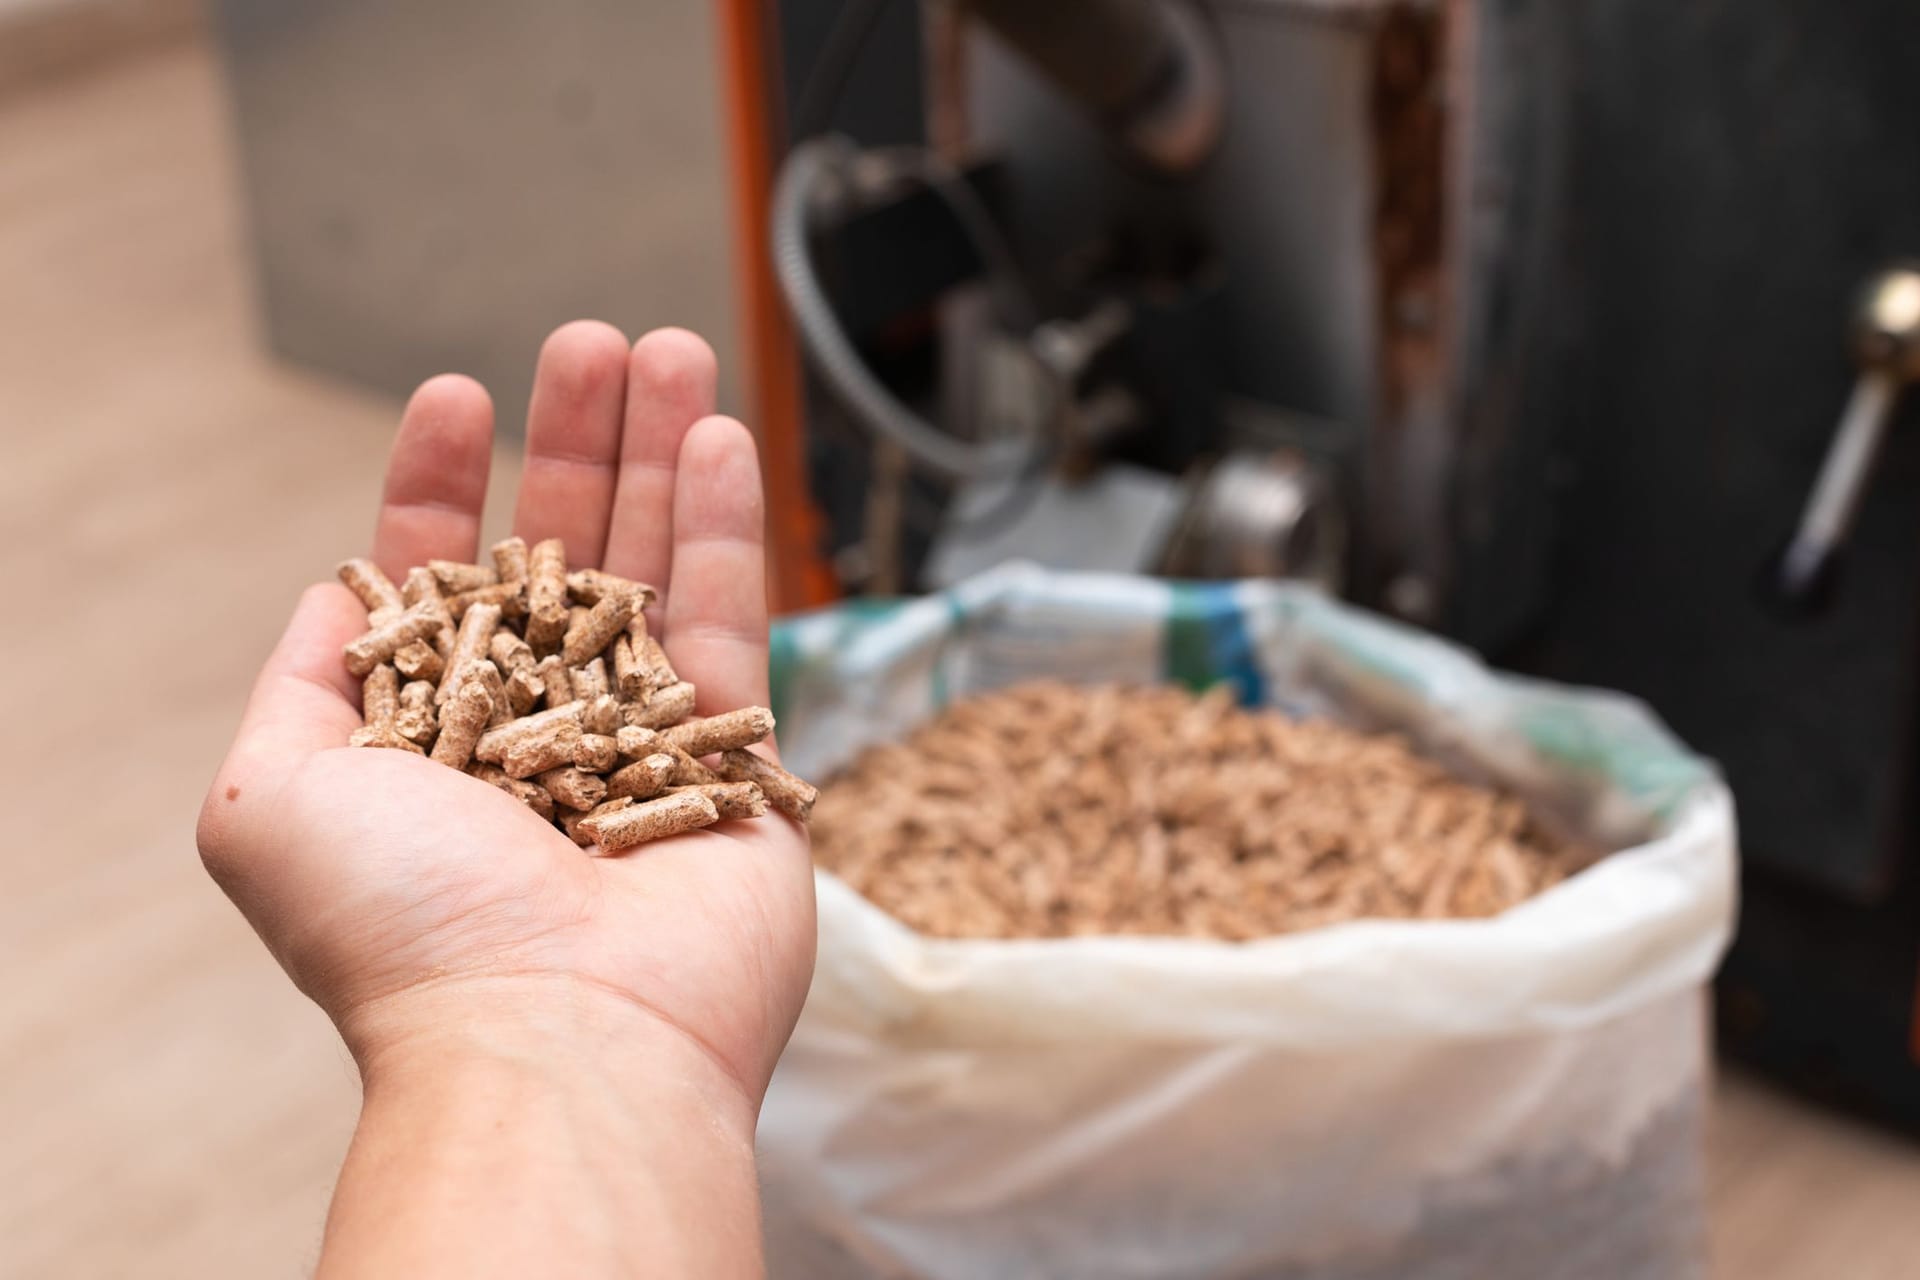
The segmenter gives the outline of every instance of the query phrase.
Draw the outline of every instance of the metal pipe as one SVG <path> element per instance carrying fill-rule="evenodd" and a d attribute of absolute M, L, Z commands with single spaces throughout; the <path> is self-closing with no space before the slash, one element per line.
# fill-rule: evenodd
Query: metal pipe
<path fill-rule="evenodd" d="M 1171 174 L 1189 173 L 1212 155 L 1222 132 L 1225 115 L 1225 72 L 1216 38 L 1198 3 L 1167 0 L 966 0 L 966 9 L 1068 97 L 1078 102 L 1148 165 Z"/>

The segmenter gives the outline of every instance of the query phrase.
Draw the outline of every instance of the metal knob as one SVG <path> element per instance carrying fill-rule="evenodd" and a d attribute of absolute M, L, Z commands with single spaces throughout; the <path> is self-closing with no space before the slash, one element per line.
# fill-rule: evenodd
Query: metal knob
<path fill-rule="evenodd" d="M 1920 379 L 1920 264 L 1899 264 L 1874 275 L 1861 290 L 1853 319 L 1853 350 L 1860 372 L 1796 530 L 1777 563 L 1773 580 L 1781 600 L 1800 609 L 1814 606 L 1832 590 L 1841 553 L 1863 497 L 1893 407 L 1906 384 Z"/>

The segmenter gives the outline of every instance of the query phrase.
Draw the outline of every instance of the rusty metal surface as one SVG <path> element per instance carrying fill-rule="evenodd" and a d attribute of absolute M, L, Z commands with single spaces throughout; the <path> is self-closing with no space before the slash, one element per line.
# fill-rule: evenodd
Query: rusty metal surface
<path fill-rule="evenodd" d="M 1381 11 L 1367 30 L 1370 59 L 1367 111 L 1372 167 L 1373 296 L 1378 334 L 1377 411 L 1368 440 L 1368 465 L 1361 516 L 1365 529 L 1356 575 L 1359 595 L 1397 604 L 1404 615 L 1431 622 L 1447 580 L 1450 538 L 1444 535 L 1454 444 L 1446 414 L 1451 297 L 1448 282 L 1449 120 L 1448 11 L 1428 6 L 1396 5 Z"/>

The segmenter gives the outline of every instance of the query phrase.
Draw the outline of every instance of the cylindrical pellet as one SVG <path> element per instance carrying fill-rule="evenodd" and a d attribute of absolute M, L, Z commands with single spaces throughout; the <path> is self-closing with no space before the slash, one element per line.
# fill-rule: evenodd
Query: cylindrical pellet
<path fill-rule="evenodd" d="M 491 547 L 491 554 L 498 580 L 503 583 L 525 582 L 528 577 L 528 548 L 525 540 L 516 535 L 502 540 Z"/>
<path fill-rule="evenodd" d="M 530 648 L 523 639 L 507 629 L 501 628 L 494 633 L 489 642 L 488 655 L 505 676 L 522 669 L 533 669 L 538 663 Z"/>
<path fill-rule="evenodd" d="M 400 690 L 398 711 L 394 721 L 395 730 L 412 741 L 423 746 L 431 742 L 438 728 L 437 712 L 434 703 L 434 686 L 425 680 L 413 680 L 404 685 Z"/>
<path fill-rule="evenodd" d="M 695 685 L 683 681 L 655 691 L 643 702 L 624 703 L 623 712 L 625 723 L 633 727 L 661 730 L 680 723 L 692 713 L 696 697 Z"/>
<path fill-rule="evenodd" d="M 561 823 L 568 836 L 578 845 L 584 847 L 594 844 L 592 836 L 581 828 L 580 824 L 587 819 L 601 816 L 628 807 L 634 803 L 631 798 L 622 797 L 606 801 L 585 812 L 563 811 L 558 815 Z"/>
<path fill-rule="evenodd" d="M 559 706 L 575 700 L 570 672 L 558 654 L 541 658 L 536 667 L 536 674 L 542 683 L 549 706 Z"/>
<path fill-rule="evenodd" d="M 437 581 L 429 570 L 422 566 L 416 566 L 409 570 L 400 589 L 402 598 L 407 607 L 415 608 L 428 601 L 437 601 L 444 607 L 444 596 Z M 450 615 L 447 620 L 451 623 Z"/>
<path fill-rule="evenodd" d="M 367 676 L 362 687 L 364 727 L 384 729 L 391 728 L 398 710 L 399 675 L 393 666 L 384 663 L 375 667 Z"/>
<path fill-rule="evenodd" d="M 610 694 L 601 694 L 587 702 L 582 717 L 582 727 L 590 733 L 607 735 L 616 732 L 622 721 L 622 705 Z"/>
<path fill-rule="evenodd" d="M 708 783 L 689 787 L 670 788 L 666 794 L 678 794 L 684 791 L 697 791 L 711 799 L 723 820 L 742 820 L 760 817 L 766 813 L 768 805 L 767 797 L 755 783 L 745 781 Z"/>
<path fill-rule="evenodd" d="M 644 672 L 645 687 L 650 691 L 664 689 L 679 682 L 679 678 L 659 641 L 642 627 L 629 626 L 629 640 L 633 646 L 636 665 Z M 636 615 L 636 622 L 643 620 L 641 615 Z"/>
<path fill-rule="evenodd" d="M 512 672 L 506 683 L 508 698 L 515 715 L 523 716 L 529 713 L 544 693 L 544 685 L 529 666 Z"/>
<path fill-rule="evenodd" d="M 647 673 L 635 658 L 631 637 L 625 633 L 615 637 L 612 650 L 612 676 L 615 690 L 623 701 L 631 701 L 644 697 L 649 691 L 646 679 Z"/>
<path fill-rule="evenodd" d="M 501 580 L 495 568 L 483 565 L 437 559 L 430 559 L 427 566 L 439 583 L 443 592 L 449 596 L 499 584 Z"/>
<path fill-rule="evenodd" d="M 479 678 L 486 687 L 494 705 L 489 721 L 489 727 L 497 727 L 515 720 L 515 713 L 498 669 L 489 659 L 481 658 L 470 663 L 466 669 L 468 678 Z"/>
<path fill-rule="evenodd" d="M 567 702 L 487 731 L 475 746 L 475 756 L 482 760 L 497 763 L 501 761 L 507 749 L 516 742 L 540 734 L 557 722 L 568 721 L 578 726 L 584 707 L 583 703 Z"/>
<path fill-rule="evenodd" d="M 596 656 L 592 661 L 570 670 L 570 678 L 574 697 L 588 701 L 611 692 L 604 660 Z"/>
<path fill-rule="evenodd" d="M 479 587 L 447 596 L 447 606 L 456 619 L 461 617 L 471 608 L 482 604 L 498 606 L 506 617 L 519 618 L 525 614 L 525 585 L 518 583 L 503 583 Z"/>
<path fill-rule="evenodd" d="M 659 748 L 660 752 L 673 756 L 675 760 L 675 767 L 668 780 L 669 784 L 678 786 L 708 784 L 722 780 L 716 772 L 672 742 L 663 738 Z"/>
<path fill-rule="evenodd" d="M 503 626 L 494 633 L 489 643 L 489 658 L 506 678 L 506 693 L 514 715 L 526 715 L 544 693 L 544 685 L 535 674 L 536 662 L 530 649 L 521 638 Z"/>
<path fill-rule="evenodd" d="M 466 611 L 460 622 L 447 672 L 440 685 L 438 700 L 443 703 L 453 696 L 466 677 L 464 669 L 468 664 L 483 660 L 494 632 L 498 629 L 502 614 L 499 605 L 477 605 Z"/>
<path fill-rule="evenodd" d="M 666 754 L 674 759 L 674 768 L 667 780 L 669 785 L 692 785 L 713 783 L 721 780 L 719 775 L 670 741 L 659 731 L 628 725 L 618 728 L 614 741 L 619 754 L 632 760 L 655 754 Z"/>
<path fill-rule="evenodd" d="M 620 592 L 634 593 L 641 597 L 639 608 L 643 608 L 658 597 L 652 586 L 597 569 L 588 568 L 573 571 L 567 574 L 567 586 L 573 600 L 588 606 L 594 606 L 608 594 Z"/>
<path fill-rule="evenodd" d="M 691 755 L 696 757 L 743 747 L 761 741 L 774 730 L 773 712 L 763 707 L 746 707 L 717 715 L 689 720 L 664 730 L 665 738 Z"/>
<path fill-rule="evenodd" d="M 369 559 L 355 558 L 341 562 L 336 569 L 339 580 L 357 596 L 370 614 L 382 610 L 390 610 L 388 617 L 395 616 L 406 607 L 398 589 L 379 566 Z"/>
<path fill-rule="evenodd" d="M 350 734 L 349 745 L 355 747 L 383 748 L 396 749 L 418 755 L 423 753 L 422 748 L 390 726 L 384 727 L 363 727 Z"/>
<path fill-rule="evenodd" d="M 729 781 L 750 781 L 758 785 L 774 807 L 795 820 L 806 822 L 818 795 L 817 789 L 764 757 L 741 748 L 722 752 L 718 772 Z"/>
<path fill-rule="evenodd" d="M 567 765 L 535 774 L 532 780 L 544 788 L 558 803 L 578 811 L 591 809 L 607 797 L 607 783 L 599 777 L 571 765 Z"/>
<path fill-rule="evenodd" d="M 718 810 L 708 797 L 695 790 L 635 804 L 582 822 L 580 828 L 591 834 L 602 851 L 613 852 L 709 825 L 719 820 Z"/>
<path fill-rule="evenodd" d="M 581 667 L 601 653 L 624 628 L 642 605 L 642 597 L 637 590 L 620 590 L 607 593 L 583 615 L 573 619 L 564 638 L 563 656 L 570 666 Z"/>
<path fill-rule="evenodd" d="M 663 750 L 664 739 L 658 731 L 629 725 L 621 725 L 615 733 L 616 748 L 622 756 L 636 759 Z"/>
<path fill-rule="evenodd" d="M 608 796 L 645 798 L 655 795 L 665 787 L 673 771 L 675 763 L 673 756 L 662 753 L 644 757 L 612 773 L 606 780 Z"/>
<path fill-rule="evenodd" d="M 457 693 L 442 707 L 441 729 L 432 751 L 434 761 L 463 770 L 471 758 L 474 746 L 485 729 L 493 707 L 492 698 L 483 682 L 477 677 L 464 680 Z"/>
<path fill-rule="evenodd" d="M 401 647 L 394 656 L 394 664 L 400 674 L 411 680 L 437 684 L 444 673 L 444 662 L 435 648 L 425 640 L 415 640 Z"/>
<path fill-rule="evenodd" d="M 505 749 L 499 764 L 511 777 L 524 778 L 565 765 L 570 765 L 581 736 L 581 727 L 572 720 L 561 720 L 532 735 L 515 741 Z"/>
<path fill-rule="evenodd" d="M 376 666 L 391 659 L 401 646 L 432 634 L 439 626 L 437 619 L 429 613 L 416 609 L 409 609 L 344 645 L 343 654 L 348 671 L 356 677 L 364 677 Z"/>
<path fill-rule="evenodd" d="M 401 588 L 402 597 L 408 607 L 421 609 L 432 614 L 440 620 L 441 625 L 432 638 L 432 643 L 443 664 L 442 674 L 434 677 L 437 683 L 444 675 L 444 663 L 450 655 L 455 634 L 455 622 L 437 582 L 430 570 L 421 566 L 410 569 Z"/>
<path fill-rule="evenodd" d="M 534 544 L 530 550 L 527 583 L 527 605 L 528 615 L 526 639 L 537 655 L 544 655 L 557 651 L 564 637 L 568 621 L 565 547 L 560 539 L 546 539 Z"/>
<path fill-rule="evenodd" d="M 620 758 L 615 737 L 601 734 L 584 733 L 573 760 L 576 767 L 597 774 L 605 773 L 615 767 Z"/>

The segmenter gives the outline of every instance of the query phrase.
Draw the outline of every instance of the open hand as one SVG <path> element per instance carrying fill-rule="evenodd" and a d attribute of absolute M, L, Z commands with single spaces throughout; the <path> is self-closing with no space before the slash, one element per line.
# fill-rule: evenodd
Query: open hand
<path fill-rule="evenodd" d="M 341 585 L 308 588 L 257 683 L 236 739 L 203 805 L 198 841 L 205 862 L 300 988 L 325 1008 L 362 1064 L 437 1027 L 557 1022 L 611 1036 L 625 1027 L 683 1040 L 755 1109 L 808 988 L 814 949 L 812 879 L 804 830 L 777 814 L 690 833 L 609 858 L 592 857 L 504 792 L 414 754 L 346 747 L 360 720 L 358 683 L 346 673 L 340 648 L 367 626 L 362 604 Z M 578 322 L 554 332 L 540 353 L 514 530 L 529 541 L 562 537 L 572 566 L 596 565 L 661 589 L 655 627 L 681 676 L 697 685 L 700 715 L 768 701 L 762 492 L 753 437 L 736 421 L 713 415 L 715 360 L 704 342 L 681 330 L 657 330 L 633 345 L 605 324 Z M 406 408 L 392 454 L 371 555 L 395 579 L 430 558 L 475 561 L 491 448 L 492 406 L 478 383 L 450 374 L 422 384 Z"/>

